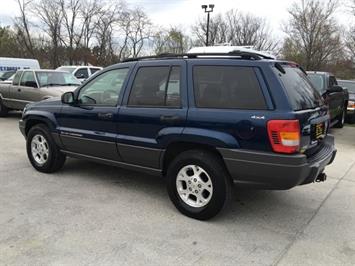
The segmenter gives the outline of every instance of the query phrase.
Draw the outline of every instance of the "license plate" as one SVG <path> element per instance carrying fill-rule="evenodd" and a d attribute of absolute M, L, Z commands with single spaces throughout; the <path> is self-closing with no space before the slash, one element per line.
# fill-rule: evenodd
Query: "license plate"
<path fill-rule="evenodd" d="M 314 140 L 316 140 L 321 139 L 325 137 L 326 127 L 325 123 L 318 123 L 314 125 L 313 126 L 313 133 L 312 135 Z"/>

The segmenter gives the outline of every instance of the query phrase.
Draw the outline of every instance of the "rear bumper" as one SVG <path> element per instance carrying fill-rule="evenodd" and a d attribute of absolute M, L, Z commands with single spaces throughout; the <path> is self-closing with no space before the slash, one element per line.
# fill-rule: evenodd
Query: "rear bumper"
<path fill-rule="evenodd" d="M 245 186 L 254 188 L 271 189 L 289 189 L 298 185 L 314 182 L 318 176 L 323 172 L 325 167 L 333 162 L 337 151 L 334 147 L 334 136 L 328 135 L 325 140 L 322 149 L 317 153 L 311 157 L 307 158 L 305 154 L 289 155 L 285 155 L 268 152 L 259 152 L 247 150 L 227 149 L 219 149 L 223 157 L 227 168 L 235 183 L 240 186 Z"/>

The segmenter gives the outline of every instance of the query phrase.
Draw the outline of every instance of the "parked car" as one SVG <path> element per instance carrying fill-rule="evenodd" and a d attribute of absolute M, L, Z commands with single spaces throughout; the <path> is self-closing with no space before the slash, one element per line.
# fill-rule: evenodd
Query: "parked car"
<path fill-rule="evenodd" d="M 64 93 L 60 99 L 52 99 L 27 106 L 19 123 L 19 127 L 27 142 L 27 155 L 33 167 L 41 172 L 50 173 L 59 170 L 64 164 L 66 156 L 80 158 L 166 177 L 169 196 L 179 211 L 188 216 L 203 220 L 215 216 L 225 204 L 231 192 L 231 185 L 268 189 L 289 189 L 295 186 L 325 180 L 324 168 L 335 158 L 334 137 L 328 133 L 329 125 L 329 110 L 304 73 L 297 65 L 283 61 L 271 60 L 266 56 L 248 52 L 236 51 L 219 56 L 206 54 L 171 55 L 128 60 L 105 69 L 90 79 L 73 92 Z"/>
<path fill-rule="evenodd" d="M 15 71 L 19 69 L 40 69 L 40 66 L 38 60 L 34 59 L 14 58 L 4 57 L 0 57 L 0 71 Z"/>
<path fill-rule="evenodd" d="M 347 108 L 349 97 L 348 91 L 340 86 L 338 84 L 336 77 L 332 74 L 328 72 L 308 71 L 307 73 L 309 78 L 314 86 L 323 97 L 326 103 L 329 107 L 330 113 L 331 126 L 338 128 L 342 128 L 344 125 L 346 116 Z"/>
<path fill-rule="evenodd" d="M 92 66 L 62 66 L 58 68 L 55 70 L 66 71 L 73 74 L 76 78 L 82 82 L 89 78 L 92 75 L 98 71 L 102 70 L 102 67 Z"/>
<path fill-rule="evenodd" d="M 355 123 L 355 81 L 353 80 L 338 80 L 338 84 L 344 88 L 346 88 L 348 91 L 349 95 L 349 99 L 347 109 L 347 119 L 349 123 Z"/>
<path fill-rule="evenodd" d="M 7 80 L 13 76 L 16 72 L 16 70 L 11 70 L 13 71 L 4 71 L 0 72 L 0 82 L 6 81 Z"/>
<path fill-rule="evenodd" d="M 72 91 L 81 84 L 71 73 L 49 70 L 19 70 L 15 75 L 12 84 L 0 84 L 0 116 L 6 116 L 9 110 L 23 110 L 28 103 L 36 102 L 53 97 L 60 96 L 65 92 Z"/>

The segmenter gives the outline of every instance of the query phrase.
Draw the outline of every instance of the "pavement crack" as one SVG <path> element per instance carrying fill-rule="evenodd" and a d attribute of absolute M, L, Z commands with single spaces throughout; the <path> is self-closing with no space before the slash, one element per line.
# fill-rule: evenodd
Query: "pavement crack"
<path fill-rule="evenodd" d="M 328 193 L 324 199 L 323 199 L 318 207 L 310 218 L 296 233 L 293 237 L 291 241 L 279 255 L 276 259 L 271 265 L 275 266 L 279 264 L 284 257 L 298 239 L 304 232 L 307 227 L 313 220 L 325 203 L 335 190 L 338 186 L 341 181 L 346 180 L 346 181 L 348 180 L 344 179 L 351 170 L 355 165 L 355 162 L 353 162 L 341 178 L 338 179 L 331 190 Z"/>

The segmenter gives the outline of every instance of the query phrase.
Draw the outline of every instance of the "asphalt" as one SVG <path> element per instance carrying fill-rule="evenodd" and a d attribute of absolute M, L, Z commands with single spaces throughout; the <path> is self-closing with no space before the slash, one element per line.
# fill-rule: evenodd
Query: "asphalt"
<path fill-rule="evenodd" d="M 222 214 L 206 223 L 191 219 L 179 214 L 168 198 L 163 179 L 120 169 L 73 159 L 69 159 L 63 169 L 55 174 L 43 174 L 35 171 L 29 164 L 25 151 L 25 141 L 18 129 L 19 114 L 13 114 L 7 118 L 0 118 L 0 265 L 192 265 L 355 265 L 355 126 L 331 131 L 335 135 L 338 154 L 334 164 L 327 168 L 328 180 L 323 183 L 302 186 L 286 191 L 262 191 L 233 189 L 233 201 Z"/>

